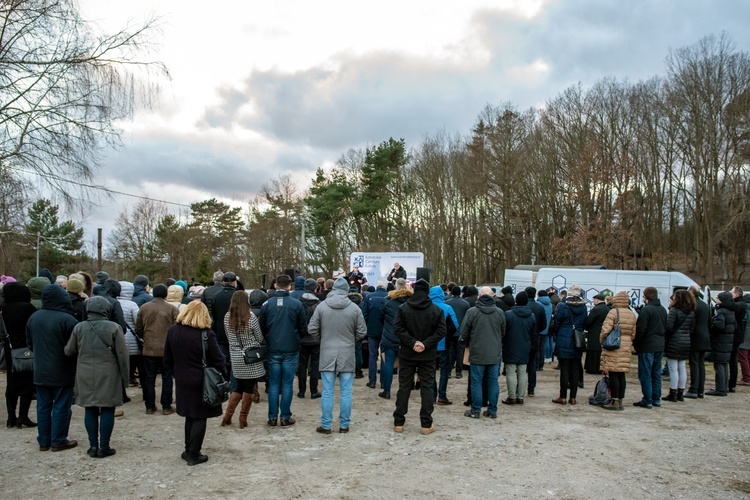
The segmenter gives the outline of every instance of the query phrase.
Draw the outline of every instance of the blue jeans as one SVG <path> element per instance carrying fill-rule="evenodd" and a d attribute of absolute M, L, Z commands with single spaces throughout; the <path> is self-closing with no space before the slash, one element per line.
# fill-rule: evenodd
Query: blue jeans
<path fill-rule="evenodd" d="M 488 412 L 497 414 L 497 406 L 500 394 L 498 381 L 499 373 L 499 364 L 484 365 L 470 364 L 471 384 L 471 393 L 472 395 L 471 408 L 472 413 L 479 413 L 482 408 L 482 381 L 486 373 L 488 380 Z"/>
<path fill-rule="evenodd" d="M 163 357 L 143 356 L 144 377 L 141 378 L 143 394 L 146 409 L 156 409 L 155 396 L 155 386 L 157 373 L 161 369 L 162 379 L 162 386 L 160 400 L 163 409 L 172 407 L 173 398 L 173 375 L 171 369 L 163 361 Z"/>
<path fill-rule="evenodd" d="M 447 349 L 442 351 L 438 351 L 438 357 L 440 373 L 439 380 L 439 384 L 433 383 L 433 391 L 436 395 L 436 399 L 445 400 L 447 399 L 447 384 L 451 370 L 450 359 L 450 353 Z"/>
<path fill-rule="evenodd" d="M 379 353 L 380 337 L 371 337 L 367 336 L 369 356 L 368 373 L 368 381 L 374 384 L 377 378 L 377 361 Z"/>
<path fill-rule="evenodd" d="M 548 334 L 549 335 L 544 336 L 544 359 L 550 359 L 553 357 L 554 349 L 555 345 L 553 336 Z"/>
<path fill-rule="evenodd" d="M 115 407 L 86 407 L 84 421 L 88 436 L 90 448 L 97 448 L 106 449 L 110 447 L 110 440 L 113 430 L 115 422 Z"/>
<path fill-rule="evenodd" d="M 321 426 L 325 429 L 331 429 L 334 398 L 335 383 L 337 372 L 320 372 L 323 385 L 323 391 L 321 401 Z M 350 424 L 350 420 L 352 405 L 352 386 L 354 378 L 354 374 L 350 372 L 345 373 L 338 373 L 340 389 L 340 402 L 339 425 L 340 429 L 347 429 Z"/>
<path fill-rule="evenodd" d="M 391 393 L 391 389 L 393 378 L 394 364 L 399 350 L 385 348 L 383 351 L 385 357 L 385 361 L 381 365 L 381 386 L 384 393 L 389 394 Z"/>
<path fill-rule="evenodd" d="M 60 387 L 36 385 L 37 397 L 38 444 L 42 447 L 56 447 L 61 445 L 67 440 L 72 413 L 71 408 L 73 400 L 74 387 Z"/>
<path fill-rule="evenodd" d="M 652 353 L 642 353 L 638 354 L 638 376 L 641 386 L 643 397 L 641 402 L 648 405 L 655 404 L 661 404 L 662 381 L 661 374 L 661 363 L 663 352 L 654 352 Z"/>
<path fill-rule="evenodd" d="M 277 418 L 279 414 L 279 404 L 281 408 L 281 418 L 286 421 L 292 417 L 291 408 L 291 404 L 293 396 L 293 388 L 294 378 L 297 370 L 299 354 L 297 352 L 285 354 L 268 354 L 269 381 L 268 404 L 268 419 L 273 420 Z"/>

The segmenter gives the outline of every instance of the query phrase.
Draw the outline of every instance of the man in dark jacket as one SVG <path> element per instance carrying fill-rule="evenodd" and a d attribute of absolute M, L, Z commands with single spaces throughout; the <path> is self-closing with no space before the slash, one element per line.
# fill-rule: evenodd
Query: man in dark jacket
<path fill-rule="evenodd" d="M 483 402 L 482 381 L 488 378 L 488 409 L 484 415 L 490 418 L 497 418 L 497 406 L 500 393 L 498 380 L 500 359 L 502 352 L 502 345 L 506 330 L 505 313 L 496 306 L 491 288 L 483 287 L 479 292 L 478 299 L 475 306 L 468 311 L 461 324 L 460 337 L 462 342 L 469 350 L 471 397 L 471 409 L 465 412 L 465 416 L 472 418 L 479 418 Z"/>
<path fill-rule="evenodd" d="M 515 305 L 515 300 L 513 296 L 513 290 L 511 286 L 506 286 L 501 289 L 501 296 L 496 298 L 496 303 L 498 307 L 507 312 Z"/>
<path fill-rule="evenodd" d="M 450 354 L 449 359 L 450 366 L 455 365 L 455 375 L 456 379 L 462 378 L 464 347 L 459 341 L 460 333 L 458 330 L 454 335 L 447 339 L 447 348 Z M 459 323 L 459 328 L 466 314 L 471 306 L 468 301 L 461 297 L 461 288 L 458 286 L 453 286 L 451 290 L 451 297 L 444 302 L 453 308 Z"/>
<path fill-rule="evenodd" d="M 383 322 L 381 319 L 381 313 L 383 309 L 387 295 L 386 287 L 387 283 L 383 280 L 378 280 L 375 292 L 369 293 L 363 301 L 361 308 L 367 327 L 367 339 L 369 356 L 368 369 L 368 380 L 367 387 L 374 389 L 376 387 L 377 371 L 377 360 L 379 353 L 380 342 L 383 330 Z"/>
<path fill-rule="evenodd" d="M 224 274 L 220 269 L 213 274 L 213 284 L 205 289 L 203 295 L 201 299 L 207 307 L 210 315 L 212 313 L 212 304 L 214 296 L 222 290 L 223 290 L 223 278 Z"/>
<path fill-rule="evenodd" d="M 727 396 L 729 372 L 728 362 L 731 358 L 731 354 L 735 332 L 737 328 L 736 313 L 735 315 L 736 306 L 731 293 L 726 291 L 718 294 L 717 299 L 717 307 L 710 331 L 711 351 L 711 359 L 714 363 L 715 377 L 715 386 L 704 394 L 712 396 Z"/>
<path fill-rule="evenodd" d="M 664 351 L 667 316 L 667 312 L 660 302 L 657 289 L 653 287 L 648 287 L 643 290 L 643 295 L 645 304 L 638 317 L 636 325 L 636 336 L 633 342 L 633 346 L 638 354 L 638 375 L 643 395 L 642 401 L 634 402 L 634 406 L 649 409 L 653 406 L 661 407 L 661 391 L 662 387 L 661 374 L 661 362 Z"/>
<path fill-rule="evenodd" d="M 590 311 L 586 319 L 585 326 L 587 334 L 587 343 L 585 367 L 585 372 L 589 374 L 600 374 L 601 344 L 599 339 L 602 327 L 605 319 L 610 310 L 606 303 L 603 294 L 598 294 L 593 297 L 594 306 Z"/>
<path fill-rule="evenodd" d="M 524 291 L 520 291 L 515 298 L 516 304 L 510 311 L 506 312 L 506 333 L 503 340 L 503 360 L 506 371 L 506 378 L 508 390 L 508 397 L 501 403 L 510 405 L 523 404 L 523 394 L 528 382 L 527 366 L 531 360 L 532 364 L 534 359 L 529 357 L 534 341 L 538 342 L 538 331 L 536 323 L 536 316 L 528 306 L 528 294 Z"/>
<path fill-rule="evenodd" d="M 357 293 L 361 292 L 362 288 L 367 282 L 367 280 L 363 273 L 359 271 L 359 266 L 355 264 L 352 269 L 347 278 L 350 287 L 356 287 Z"/>
<path fill-rule="evenodd" d="M 420 381 L 421 404 L 420 417 L 422 434 L 426 435 L 435 431 L 432 416 L 434 406 L 432 386 L 434 382 L 435 373 L 437 345 L 446 334 L 446 324 L 443 311 L 429 299 L 429 283 L 422 278 L 415 283 L 413 295 L 397 310 L 394 322 L 394 330 L 400 341 L 399 355 L 399 386 L 394 415 L 394 432 L 402 433 L 408 408 L 408 403 L 414 381 L 414 374 L 418 374 Z"/>
<path fill-rule="evenodd" d="M 236 292 L 237 280 L 235 273 L 231 272 L 226 272 L 222 278 L 222 289 L 218 292 L 214 294 L 211 300 L 211 307 L 210 311 L 212 319 L 212 330 L 215 334 L 220 349 L 228 365 L 228 372 L 230 364 L 229 343 L 224 326 L 224 317 L 228 312 L 233 294 Z"/>
<path fill-rule="evenodd" d="M 307 386 L 308 372 L 310 384 L 311 399 L 316 399 L 321 397 L 321 393 L 318 392 L 319 368 L 320 342 L 311 335 L 306 335 L 301 338 L 300 345 L 299 364 L 297 372 L 298 384 L 299 390 L 297 396 L 300 398 L 304 398 Z M 316 281 L 310 278 L 305 281 L 305 292 L 299 299 L 304 308 L 306 316 L 306 323 L 308 324 L 315 310 L 320 303 L 320 299 L 315 294 L 318 285 Z"/>
<path fill-rule="evenodd" d="M 698 286 L 692 286 L 689 291 L 694 295 L 696 300 L 695 319 L 694 328 L 692 332 L 689 358 L 690 382 L 689 390 L 684 395 L 685 398 L 695 399 L 704 397 L 705 379 L 706 375 L 705 368 L 705 360 L 706 352 L 710 351 L 711 347 L 709 333 L 711 322 L 711 318 L 710 309 L 707 303 L 703 300 L 701 291 Z"/>
<path fill-rule="evenodd" d="M 117 299 L 121 291 L 121 285 L 117 280 L 111 279 L 107 279 L 100 287 L 97 295 L 104 297 L 110 304 L 113 308 L 109 311 L 110 316 L 107 320 L 117 323 L 121 328 L 123 332 L 127 332 L 127 326 L 121 304 Z"/>
<path fill-rule="evenodd" d="M 542 336 L 540 334 L 548 328 L 547 321 L 546 312 L 544 308 L 541 304 L 537 303 L 535 299 L 537 291 L 535 287 L 527 287 L 525 290 L 528 300 L 527 306 L 531 311 L 535 319 L 536 328 L 531 337 L 531 343 L 529 355 L 529 360 L 526 367 L 528 378 L 528 393 L 530 397 L 534 396 L 537 379 L 536 370 L 543 368 L 543 359 L 541 364 L 537 364 L 538 353 L 541 347 Z M 523 394 L 523 387 L 521 387 L 518 393 Z M 516 305 L 518 305 L 518 299 L 516 296 Z"/>
<path fill-rule="evenodd" d="M 406 271 L 398 263 L 394 263 L 394 267 L 390 272 L 387 278 L 387 282 L 393 282 L 400 278 L 406 279 L 407 275 Z"/>
<path fill-rule="evenodd" d="M 383 333 L 381 339 L 380 348 L 383 352 L 384 361 L 381 364 L 381 386 L 384 390 L 377 395 L 385 399 L 390 399 L 391 395 L 391 388 L 394 372 L 394 367 L 400 345 L 400 341 L 394 330 L 394 323 L 396 314 L 400 306 L 406 302 L 413 293 L 405 279 L 401 278 L 396 280 L 395 289 L 389 292 L 383 308 L 381 312 L 381 321 L 383 324 Z"/>
<path fill-rule="evenodd" d="M 29 319 L 26 326 L 27 345 L 34 353 L 34 382 L 36 386 L 37 396 L 38 443 L 41 451 L 60 451 L 76 447 L 78 442 L 68 439 L 75 380 L 76 360 L 65 355 L 64 350 L 78 321 L 74 318 L 72 306 L 66 290 L 59 286 L 50 284 L 43 288 L 41 296 L 42 305 L 40 310 L 34 313 Z"/>
<path fill-rule="evenodd" d="M 469 303 L 470 307 L 474 307 L 478 298 L 478 291 L 477 287 L 473 285 L 469 285 L 464 288 L 462 292 L 463 298 Z"/>
<path fill-rule="evenodd" d="M 301 302 L 290 296 L 291 278 L 287 275 L 278 275 L 275 284 L 275 294 L 266 301 L 261 308 L 259 319 L 260 326 L 268 346 L 268 368 L 269 384 L 268 425 L 274 427 L 278 424 L 279 410 L 281 414 L 280 426 L 285 427 L 296 424 L 291 411 L 294 377 L 298 367 L 300 339 L 308 334 L 305 310 Z"/>
<path fill-rule="evenodd" d="M 132 301 L 140 308 L 144 304 L 154 299 L 149 292 L 149 280 L 147 276 L 143 275 L 137 275 L 133 282 L 133 288 L 134 286 Z"/>
<path fill-rule="evenodd" d="M 294 278 L 294 290 L 290 292 L 290 296 L 294 298 L 299 299 L 305 292 L 305 286 L 306 278 L 303 276 L 299 275 Z"/>

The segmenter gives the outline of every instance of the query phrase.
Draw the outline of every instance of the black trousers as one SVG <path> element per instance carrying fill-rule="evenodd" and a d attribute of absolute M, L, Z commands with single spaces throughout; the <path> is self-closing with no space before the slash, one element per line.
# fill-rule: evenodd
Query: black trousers
<path fill-rule="evenodd" d="M 421 403 L 420 416 L 421 427 L 428 428 L 433 424 L 432 414 L 434 409 L 434 400 L 433 385 L 435 378 L 436 363 L 434 355 L 430 355 L 428 360 L 422 361 L 417 361 L 405 359 L 399 356 L 399 386 L 396 401 L 396 408 L 393 414 L 395 426 L 400 426 L 404 425 L 415 374 L 419 374 Z"/>
<path fill-rule="evenodd" d="M 309 371 L 310 385 L 310 390 L 312 394 L 318 392 L 318 382 L 320 378 L 319 371 L 319 366 L 320 344 L 314 345 L 300 345 L 299 359 L 297 375 L 298 378 L 299 392 L 305 393 L 307 385 L 307 377 Z"/>
<path fill-rule="evenodd" d="M 568 387 L 570 390 L 570 398 L 575 399 L 577 395 L 578 385 L 580 374 L 581 361 L 579 358 L 567 359 L 558 358 L 560 369 L 560 398 L 566 399 Z"/>
<path fill-rule="evenodd" d="M 621 372 L 612 372 L 608 372 L 610 383 L 610 389 L 611 397 L 615 399 L 623 399 L 625 394 L 626 384 L 626 380 L 625 373 Z"/>
<path fill-rule="evenodd" d="M 689 356 L 690 383 L 689 392 L 694 392 L 702 395 L 704 392 L 706 376 L 705 365 L 705 359 L 706 351 L 690 351 Z"/>
<path fill-rule="evenodd" d="M 200 455 L 201 450 L 206 431 L 207 419 L 194 419 L 186 416 L 185 425 L 185 450 L 189 457 L 196 458 Z"/>

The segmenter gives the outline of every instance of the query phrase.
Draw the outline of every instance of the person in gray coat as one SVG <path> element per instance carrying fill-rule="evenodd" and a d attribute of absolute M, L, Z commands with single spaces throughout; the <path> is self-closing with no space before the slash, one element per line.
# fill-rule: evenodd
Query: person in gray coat
<path fill-rule="evenodd" d="M 112 313 L 113 306 L 105 297 L 95 296 L 87 301 L 87 320 L 76 325 L 64 350 L 67 356 L 77 357 L 77 366 L 75 382 L 75 394 L 76 404 L 85 408 L 85 417 L 84 421 L 90 444 L 87 454 L 91 457 L 104 458 L 115 454 L 115 450 L 109 446 L 115 419 L 115 407 L 123 404 L 122 387 L 128 382 L 129 370 L 128 364 L 129 358 L 122 329 L 117 323 L 108 320 Z"/>
<path fill-rule="evenodd" d="M 506 320 L 504 312 L 495 305 L 492 289 L 488 287 L 482 287 L 475 307 L 469 309 L 461 325 L 461 341 L 469 350 L 471 397 L 471 409 L 465 412 L 465 416 L 472 418 L 479 418 L 482 405 L 482 383 L 486 371 L 489 383 L 488 392 L 488 410 L 483 414 L 490 418 L 497 418 L 497 406 L 500 394 L 498 379 L 499 375 L 499 364 L 502 351 L 502 344 L 506 329 Z"/>
<path fill-rule="evenodd" d="M 355 357 L 355 343 L 363 339 L 367 334 L 367 327 L 361 309 L 348 298 L 349 285 L 345 279 L 340 277 L 335 281 L 333 289 L 315 309 L 308 325 L 308 332 L 315 340 L 320 342 L 320 354 L 319 369 L 323 387 L 321 402 L 321 425 L 316 429 L 318 433 L 331 434 L 334 387 L 336 377 L 338 373 L 340 388 L 340 419 L 339 433 L 349 432 L 352 401 L 352 386 L 356 364 Z"/>

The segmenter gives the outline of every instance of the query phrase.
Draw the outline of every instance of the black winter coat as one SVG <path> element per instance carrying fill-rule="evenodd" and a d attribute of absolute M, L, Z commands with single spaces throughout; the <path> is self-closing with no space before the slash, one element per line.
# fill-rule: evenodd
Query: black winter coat
<path fill-rule="evenodd" d="M 407 301 L 398 308 L 394 321 L 394 330 L 400 342 L 399 357 L 405 359 L 416 361 L 435 361 L 438 342 L 446 336 L 447 328 L 443 310 L 432 302 L 427 291 L 418 290 Z M 420 353 L 413 350 L 416 341 L 422 342 L 426 348 Z"/>
<path fill-rule="evenodd" d="M 30 317 L 26 326 L 26 334 L 27 344 L 34 353 L 34 384 L 55 387 L 73 387 L 75 382 L 76 360 L 65 355 L 64 350 L 71 336 L 73 329 L 78 322 L 73 315 L 73 309 L 67 292 L 57 284 L 45 285 L 41 294 L 42 308 Z"/>
<path fill-rule="evenodd" d="M 81 296 L 75 293 L 68 292 L 69 298 L 70 298 L 76 320 L 80 322 L 86 320 L 86 303 Z"/>
<path fill-rule="evenodd" d="M 691 348 L 691 339 L 695 326 L 695 313 L 690 309 L 682 309 L 670 308 L 667 320 L 665 339 L 665 356 L 670 359 L 681 360 L 688 360 Z"/>
<path fill-rule="evenodd" d="M 222 416 L 222 406 L 207 407 L 202 404 L 203 371 L 202 360 L 203 353 L 202 340 L 202 330 L 177 323 L 168 329 L 164 351 L 164 363 L 171 368 L 174 375 L 176 391 L 176 411 L 178 415 L 198 419 Z M 225 359 L 219 348 L 215 334 L 210 330 L 206 330 L 208 334 L 206 354 L 206 364 L 217 369 L 227 377 Z"/>
<path fill-rule="evenodd" d="M 634 348 L 638 354 L 643 353 L 664 352 L 667 317 L 667 312 L 661 304 L 658 298 L 648 302 L 642 309 L 638 317 L 636 324 L 636 336 L 633 343 Z"/>
<path fill-rule="evenodd" d="M 733 342 L 736 344 L 742 343 L 744 339 L 744 333 L 748 308 L 748 306 L 743 297 L 738 297 L 734 299 L 735 307 L 735 311 L 736 325 Z"/>
<path fill-rule="evenodd" d="M 543 306 L 537 302 L 533 298 L 529 297 L 527 306 L 532 312 L 535 317 L 536 323 L 536 332 L 537 334 L 547 329 L 547 319 L 545 310 Z M 532 350 L 536 350 L 538 345 L 538 338 L 536 341 L 532 337 Z"/>
<path fill-rule="evenodd" d="M 314 311 L 321 302 L 317 296 L 309 292 L 305 292 L 299 299 L 302 304 L 305 311 L 306 322 L 308 325 L 314 312 Z M 300 343 L 302 345 L 318 345 L 321 343 L 315 340 L 312 335 L 308 333 L 301 338 Z"/>
<path fill-rule="evenodd" d="M 111 279 L 107 279 L 103 285 L 102 285 L 97 294 L 107 299 L 112 306 L 112 312 L 108 320 L 112 321 L 120 325 L 123 332 L 127 332 L 127 324 L 125 321 L 124 314 L 120 303 L 117 299 L 121 292 L 121 285 L 117 280 Z"/>
<path fill-rule="evenodd" d="M 449 299 L 444 302 L 449 305 L 453 308 L 457 318 L 460 326 L 463 321 L 463 319 L 471 306 L 468 301 L 463 298 L 459 296 L 454 295 Z"/>
<path fill-rule="evenodd" d="M 385 305 L 385 301 L 388 293 L 384 288 L 377 288 L 375 292 L 369 293 L 363 301 L 361 306 L 363 314 L 367 327 L 367 337 L 377 338 L 381 338 L 383 330 L 383 322 L 381 319 L 381 313 Z"/>
<path fill-rule="evenodd" d="M 600 334 L 604 321 L 610 310 L 610 309 L 605 302 L 601 302 L 590 310 L 585 323 L 585 326 L 587 338 L 587 351 L 601 351 Z"/>
<path fill-rule="evenodd" d="M 717 308 L 710 331 L 711 348 L 710 361 L 717 363 L 729 363 L 733 346 L 734 336 L 736 329 L 736 318 L 734 312 L 734 303 L 729 292 L 723 292 L 719 294 L 720 303 Z"/>
<path fill-rule="evenodd" d="M 26 327 L 28 320 L 37 310 L 31 303 L 31 296 L 29 288 L 21 283 L 14 282 L 6 284 L 3 288 L 4 302 L 2 306 L 2 315 L 8 336 L 3 343 L 6 349 L 6 362 L 8 367 L 12 366 L 11 348 L 22 348 L 27 347 L 26 332 Z M 14 373 L 10 369 L 6 371 L 7 379 L 6 396 L 13 397 L 18 396 L 28 398 L 34 397 L 35 389 L 33 378 L 33 373 L 18 372 Z"/>
<path fill-rule="evenodd" d="M 695 326 L 692 332 L 691 343 L 691 351 L 706 352 L 711 350 L 709 331 L 712 320 L 711 319 L 710 309 L 707 303 L 697 297 L 696 296 Z"/>
<path fill-rule="evenodd" d="M 230 345 L 224 327 L 224 317 L 228 312 L 232 297 L 236 290 L 236 288 L 230 285 L 224 285 L 218 293 L 214 294 L 211 303 L 211 316 L 213 320 L 212 329 L 216 336 L 218 344 Z"/>
<path fill-rule="evenodd" d="M 502 350 L 503 354 L 503 362 L 507 364 L 520 364 L 524 365 L 528 363 L 531 347 L 533 342 L 533 338 L 536 338 L 538 344 L 538 333 L 535 315 L 529 307 L 525 306 L 513 306 L 510 311 L 505 312 L 506 330 L 503 340 Z"/>
<path fill-rule="evenodd" d="M 474 307 L 478 299 L 478 290 L 475 286 L 471 285 L 465 288 L 465 292 L 463 298 L 469 303 L 470 307 Z"/>

